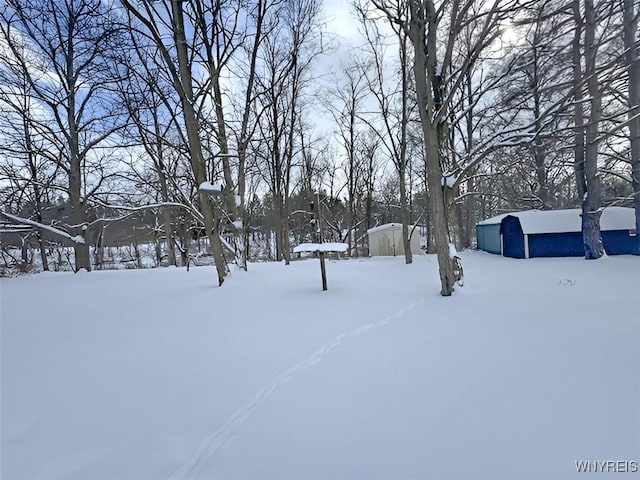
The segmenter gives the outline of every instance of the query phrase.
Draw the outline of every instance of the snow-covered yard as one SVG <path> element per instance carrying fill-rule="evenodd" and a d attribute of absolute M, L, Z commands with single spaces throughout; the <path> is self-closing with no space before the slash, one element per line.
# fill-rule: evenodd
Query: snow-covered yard
<path fill-rule="evenodd" d="M 639 461 L 640 449 L 640 258 L 625 256 L 589 261 L 576 258 L 516 260 L 480 253 L 462 253 L 467 283 L 450 298 L 440 298 L 435 257 L 423 256 L 407 267 L 401 257 L 327 262 L 329 291 L 321 292 L 318 260 L 251 265 L 248 273 L 238 272 L 218 289 L 213 267 L 81 273 L 50 273 L 0 281 L 2 362 L 2 479 L 9 480 L 280 479 L 578 479 L 575 461 Z M 604 474 L 597 478 L 637 478 L 638 473 Z"/>

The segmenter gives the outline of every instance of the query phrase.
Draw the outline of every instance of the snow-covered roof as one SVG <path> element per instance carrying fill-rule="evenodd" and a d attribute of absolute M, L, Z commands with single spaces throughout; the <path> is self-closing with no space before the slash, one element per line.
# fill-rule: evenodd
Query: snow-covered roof
<path fill-rule="evenodd" d="M 387 223 L 367 230 L 368 233 L 374 233 L 380 231 L 393 229 L 397 229 L 402 227 L 402 223 Z M 409 225 L 409 229 L 411 229 L 415 227 L 413 225 Z"/>
<path fill-rule="evenodd" d="M 348 246 L 346 243 L 329 242 L 327 243 L 303 243 L 293 248 L 293 253 L 310 252 L 343 252 L 347 250 Z"/>
<path fill-rule="evenodd" d="M 490 218 L 477 223 L 477 225 L 491 225 L 500 224 L 503 219 L 508 215 L 513 215 L 514 217 L 517 213 L 511 213 L 509 214 L 503 214 L 493 217 Z"/>
<path fill-rule="evenodd" d="M 524 234 L 558 233 L 581 232 L 581 209 L 565 209 L 563 210 L 551 210 L 547 211 L 535 210 L 516 212 L 501 215 L 482 221 L 477 225 L 486 225 L 499 224 L 507 216 L 513 216 L 519 219 Z M 635 229 L 635 214 L 634 209 L 625 207 L 609 207 L 604 209 L 600 221 L 601 231 Z"/>

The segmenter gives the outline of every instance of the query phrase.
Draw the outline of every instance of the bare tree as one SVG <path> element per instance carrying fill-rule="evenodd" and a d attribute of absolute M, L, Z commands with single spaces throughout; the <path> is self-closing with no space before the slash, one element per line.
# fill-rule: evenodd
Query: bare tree
<path fill-rule="evenodd" d="M 371 129 L 379 135 L 380 144 L 384 147 L 398 174 L 400 199 L 400 216 L 402 225 L 403 247 L 406 264 L 412 263 L 412 256 L 409 225 L 409 201 L 411 197 L 411 191 L 407 192 L 407 177 L 411 170 L 408 152 L 408 132 L 410 116 L 410 86 L 408 40 L 407 31 L 394 23 L 392 27 L 398 44 L 397 64 L 398 62 L 397 74 L 388 79 L 388 62 L 385 56 L 384 38 L 375 22 L 369 18 L 366 7 L 360 3 L 358 7 L 359 16 L 365 32 L 372 66 L 362 72 L 367 81 L 368 89 L 375 99 L 378 121 L 379 127 Z M 407 4 L 399 2 L 395 5 L 396 11 L 392 14 L 396 19 L 406 15 Z"/>
<path fill-rule="evenodd" d="M 380 151 L 380 140 L 377 133 L 370 131 L 364 136 L 360 147 L 362 159 L 360 175 L 364 189 L 365 203 L 364 207 L 365 231 L 374 227 L 373 214 L 374 209 L 373 200 L 375 188 L 380 168 L 379 149 Z"/>
<path fill-rule="evenodd" d="M 596 55 L 598 47 L 595 41 L 596 15 L 592 0 L 584 0 L 584 18 L 579 0 L 574 0 L 573 5 L 574 20 L 576 24 L 573 45 L 574 90 L 575 148 L 575 167 L 577 188 L 582 205 L 582 230 L 586 259 L 599 259 L 604 253 L 600 230 L 601 202 L 600 179 L 598 175 L 598 131 L 602 106 L 602 96 L 599 86 L 596 65 Z M 588 93 L 589 115 L 587 122 L 584 113 L 584 100 L 583 88 L 586 83 Z M 584 33 L 584 54 L 581 48 L 583 31 Z M 583 72 L 582 66 L 583 62 L 585 67 Z"/>
<path fill-rule="evenodd" d="M 192 7 L 191 21 L 202 47 L 194 50 L 208 74 L 200 88 L 203 92 L 208 91 L 214 107 L 213 133 L 216 138 L 225 186 L 223 196 L 226 215 L 235 220 L 228 225 L 234 231 L 236 264 L 247 270 L 247 248 L 245 244 L 247 232 L 245 205 L 247 152 L 258 122 L 251 116 L 258 95 L 255 90 L 259 50 L 266 37 L 274 32 L 277 24 L 270 13 L 281 6 L 283 0 L 256 0 L 252 2 L 233 1 L 229 2 L 210 2 L 199 0 L 191 0 Z M 238 93 L 237 112 L 229 111 L 222 84 L 225 74 L 236 72 L 234 76 L 236 83 L 243 86 Z M 232 140 L 231 132 L 235 140 L 235 150 Z M 237 114 L 237 119 L 233 119 L 233 113 Z"/>
<path fill-rule="evenodd" d="M 0 86 L 0 105 L 4 113 L 0 118 L 0 123 L 3 133 L 0 148 L 4 160 L 0 165 L 0 179 L 12 185 L 12 194 L 2 202 L 6 207 L 13 206 L 16 212 L 20 212 L 24 203 L 31 203 L 32 215 L 38 223 L 43 224 L 43 209 L 48 200 L 48 194 L 59 171 L 56 159 L 49 156 L 46 147 L 46 140 L 37 134 L 37 121 L 27 65 L 19 59 L 26 58 L 28 50 L 19 38 L 14 38 L 13 48 L 20 53 L 20 58 L 16 58 L 11 52 L 0 53 Z M 43 229 L 37 227 L 36 232 L 43 270 L 49 270 Z"/>
<path fill-rule="evenodd" d="M 245 239 L 248 233 L 244 204 L 245 198 L 247 153 L 258 121 L 252 117 L 257 96 L 255 76 L 258 65 L 258 50 L 265 37 L 274 28 L 269 11 L 281 4 L 283 0 L 270 0 L 210 2 L 195 0 L 180 2 L 163 1 L 138 5 L 128 0 L 122 0 L 123 5 L 143 24 L 145 33 L 159 47 L 165 66 L 169 69 L 174 87 L 181 97 L 191 97 L 192 106 L 182 106 L 185 128 L 192 109 L 195 125 L 186 128 L 190 146 L 197 137 L 188 131 L 198 126 L 200 155 L 196 155 L 203 164 L 203 180 L 214 181 L 213 175 L 220 175 L 225 182 L 218 201 L 214 204 L 216 231 L 229 228 L 234 234 L 234 251 L 236 263 L 246 270 L 247 250 Z M 168 29 L 173 33 L 173 43 L 166 43 L 162 33 Z M 190 73 L 190 88 L 183 78 L 185 73 Z M 230 86 L 226 85 L 229 76 L 233 79 Z M 219 277 L 225 276 L 221 269 Z M 206 205 L 203 198 L 201 204 Z"/>
<path fill-rule="evenodd" d="M 119 73 L 114 60 L 115 45 L 124 47 L 121 25 L 102 2 L 95 0 L 80 0 L 64 4 L 53 0 L 9 0 L 1 13 L 3 40 L 16 61 L 24 66 L 23 71 L 27 76 L 31 96 L 46 113 L 46 120 L 40 122 L 40 131 L 58 151 L 60 167 L 66 172 L 68 183 L 65 188 L 71 208 L 70 224 L 65 227 L 74 241 L 76 270 L 91 268 L 87 236 L 89 199 L 101 186 L 106 165 L 97 163 L 97 149 L 124 126 L 117 102 L 113 101 L 112 88 Z M 17 47 L 16 40 L 19 36 L 27 40 L 29 54 Z M 96 179 L 89 186 L 86 178 Z"/>
<path fill-rule="evenodd" d="M 200 185 L 208 181 L 201 137 L 202 127 L 195 108 L 194 81 L 192 74 L 194 68 L 192 52 L 189 51 L 185 29 L 184 3 L 179 0 L 172 0 L 154 5 L 145 2 L 140 10 L 128 0 L 122 0 L 123 5 L 140 23 L 145 33 L 154 43 L 160 52 L 164 65 L 170 73 L 172 83 L 180 99 L 189 148 L 191 166 L 196 183 Z M 200 193 L 200 209 L 216 266 L 219 285 L 222 285 L 228 272 L 220 236 L 219 213 L 216 206 L 204 193 Z M 172 34 L 172 44 L 168 42 L 163 34 L 164 28 L 169 28 Z M 170 24 L 163 23 L 165 18 L 169 18 Z"/>
<path fill-rule="evenodd" d="M 628 93 L 630 145 L 631 149 L 630 153 L 632 170 L 632 183 L 634 199 L 637 239 L 640 234 L 640 67 L 638 31 L 638 26 L 640 15 L 640 9 L 633 0 L 624 0 L 623 7 L 624 28 L 623 33 L 628 79 Z M 640 242 L 639 240 L 637 253 L 640 254 Z"/>
<path fill-rule="evenodd" d="M 265 40 L 261 48 L 261 75 L 257 77 L 258 87 L 263 93 L 259 98 L 259 109 L 264 112 L 260 119 L 259 125 L 261 136 L 264 140 L 256 148 L 256 153 L 261 159 L 263 175 L 271 190 L 276 238 L 276 259 L 284 259 L 287 265 L 290 261 L 289 218 L 289 207 L 294 160 L 300 152 L 300 141 L 297 129 L 304 105 L 304 90 L 308 86 L 310 67 L 323 48 L 319 34 L 319 23 L 320 3 L 316 0 L 293 0 L 283 4 L 278 11 L 280 23 Z"/>
<path fill-rule="evenodd" d="M 358 145 L 362 134 L 362 126 L 363 102 L 367 92 L 366 85 L 366 78 L 362 73 L 363 67 L 352 59 L 351 65 L 342 68 L 341 75 L 335 87 L 331 89 L 326 99 L 327 107 L 335 123 L 340 143 L 346 156 L 344 167 L 347 191 L 347 204 L 346 241 L 348 245 L 348 251 L 350 255 L 358 256 L 357 242 L 354 242 L 355 232 L 354 230 L 358 222 L 356 211 L 357 195 L 360 172 L 360 162 Z"/>
<path fill-rule="evenodd" d="M 444 188 L 453 186 L 462 179 L 459 174 L 457 179 L 446 167 L 452 161 L 445 156 L 448 123 L 455 98 L 463 84 L 465 73 L 477 61 L 484 50 L 493 44 L 500 34 L 500 25 L 514 5 L 512 1 L 497 0 L 482 2 L 473 14 L 472 8 L 476 2 L 469 0 L 456 0 L 442 3 L 438 9 L 433 0 L 407 0 L 403 1 L 373 0 L 373 4 L 385 14 L 390 22 L 398 24 L 405 32 L 413 47 L 413 67 L 418 111 L 420 115 L 427 167 L 427 178 L 434 236 L 438 260 L 442 296 L 451 296 L 455 280 L 449 248 L 450 235 L 448 220 L 448 209 Z M 470 50 L 463 56 L 457 54 L 457 46 L 464 28 L 470 23 L 477 24 L 477 32 Z"/>
<path fill-rule="evenodd" d="M 154 200 L 164 203 L 187 200 L 183 198 L 175 198 L 170 194 L 175 178 L 170 178 L 169 164 L 172 157 L 184 156 L 180 147 L 187 143 L 181 125 L 177 122 L 181 112 L 174 101 L 175 89 L 172 96 L 170 81 L 166 81 L 161 69 L 148 58 L 158 50 L 152 46 L 143 47 L 139 44 L 142 40 L 139 36 L 131 35 L 136 54 L 127 64 L 127 80 L 121 84 L 121 94 L 132 121 L 132 135 L 136 143 L 143 147 L 146 159 L 150 160 L 151 165 L 157 177 L 157 181 L 152 181 L 148 178 L 143 179 L 149 184 L 156 186 L 157 196 Z M 167 264 L 176 265 L 175 237 L 172 222 L 172 207 L 162 207 L 162 230 L 166 238 L 167 252 Z M 138 173 L 135 164 L 131 168 L 133 174 Z M 178 144 L 172 142 L 177 136 Z"/>

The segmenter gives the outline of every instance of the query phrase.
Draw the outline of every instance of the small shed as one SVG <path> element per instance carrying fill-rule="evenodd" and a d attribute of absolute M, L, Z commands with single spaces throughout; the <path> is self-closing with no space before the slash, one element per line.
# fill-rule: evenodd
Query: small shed
<path fill-rule="evenodd" d="M 514 258 L 585 256 L 581 227 L 581 209 L 567 209 L 563 210 L 541 211 L 537 210 L 508 213 L 491 218 L 477 224 L 476 229 L 478 249 Z M 601 232 L 605 250 L 609 255 L 628 254 L 638 254 L 638 237 L 635 230 L 635 213 L 632 208 L 620 207 L 607 207 L 603 212 L 600 220 Z"/>
<path fill-rule="evenodd" d="M 369 252 L 369 256 L 389 256 L 404 255 L 402 228 L 402 223 L 389 223 L 372 228 L 368 230 Z M 414 254 L 420 254 L 424 253 L 420 246 L 420 234 L 419 229 L 410 225 L 409 228 L 411 251 Z"/>

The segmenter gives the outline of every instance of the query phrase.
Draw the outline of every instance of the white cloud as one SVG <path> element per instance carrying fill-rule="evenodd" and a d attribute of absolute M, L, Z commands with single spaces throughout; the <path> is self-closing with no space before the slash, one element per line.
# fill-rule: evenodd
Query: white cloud
<path fill-rule="evenodd" d="M 353 6 L 349 0 L 324 0 L 323 5 L 327 23 L 327 31 L 346 43 L 355 44 L 359 43 L 362 39 L 354 13 Z"/>

